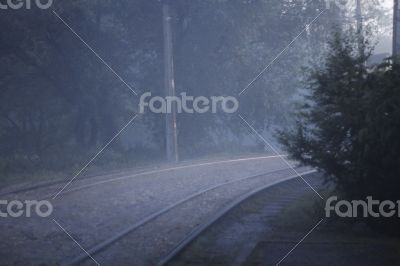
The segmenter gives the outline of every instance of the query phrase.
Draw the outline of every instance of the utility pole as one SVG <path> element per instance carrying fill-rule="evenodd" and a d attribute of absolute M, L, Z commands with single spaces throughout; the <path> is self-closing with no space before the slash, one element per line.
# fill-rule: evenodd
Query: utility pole
<path fill-rule="evenodd" d="M 393 56 L 399 56 L 400 54 L 400 5 L 399 0 L 394 0 L 393 20 Z"/>
<path fill-rule="evenodd" d="M 164 0 L 162 4 L 163 6 L 163 23 L 164 45 L 164 66 L 165 84 L 166 96 L 175 96 L 174 66 L 173 55 L 173 43 L 172 20 L 172 13 L 170 2 L 169 0 Z M 177 107 L 175 101 L 172 101 L 171 113 L 166 113 L 166 157 L 169 162 L 178 162 L 179 158 L 178 155 L 177 132 L 177 124 L 176 113 Z"/>
<path fill-rule="evenodd" d="M 356 0 L 356 12 L 357 28 L 357 32 L 360 33 L 362 32 L 363 26 L 362 13 L 361 4 L 361 0 Z"/>
<path fill-rule="evenodd" d="M 356 16 L 357 28 L 358 42 L 358 46 L 360 54 L 360 55 L 363 54 L 364 50 L 363 49 L 364 42 L 363 33 L 363 22 L 362 13 L 361 0 L 356 0 Z"/>

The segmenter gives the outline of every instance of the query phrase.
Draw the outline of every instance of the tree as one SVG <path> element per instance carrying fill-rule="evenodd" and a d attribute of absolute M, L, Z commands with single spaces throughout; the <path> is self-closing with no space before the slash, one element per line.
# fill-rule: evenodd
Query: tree
<path fill-rule="evenodd" d="M 360 55 L 358 45 L 359 39 L 357 34 L 336 32 L 330 44 L 330 51 L 323 66 L 311 70 L 307 85 L 306 103 L 299 107 L 295 128 L 279 132 L 279 139 L 289 153 L 292 158 L 323 171 L 328 179 L 334 182 L 341 193 L 350 200 L 365 199 L 368 195 L 378 200 L 398 200 L 400 196 L 399 186 L 400 162 L 400 142 L 398 138 L 400 131 L 400 93 L 398 86 L 400 79 L 400 71 L 399 66 L 389 60 L 377 66 L 366 66 L 365 61 L 371 54 L 371 47 L 366 40 L 363 46 Z"/>
<path fill-rule="evenodd" d="M 1 92 L 0 105 L 0 168 L 11 170 L 22 171 L 28 168 L 55 169 L 59 170 L 84 161 L 109 140 L 132 115 L 135 100 L 130 91 L 98 59 L 51 11 L 33 8 L 29 10 L 3 10 L 0 20 L 5 30 L 0 33 L 0 58 L 2 75 L 0 79 Z M 138 87 L 158 87 L 158 71 L 157 61 L 162 47 L 162 28 L 159 2 L 150 4 L 146 1 L 120 1 L 116 4 L 112 1 L 73 1 L 60 3 L 56 7 L 57 13 L 89 43 L 127 82 Z M 117 142 L 109 149 L 120 150 Z"/>

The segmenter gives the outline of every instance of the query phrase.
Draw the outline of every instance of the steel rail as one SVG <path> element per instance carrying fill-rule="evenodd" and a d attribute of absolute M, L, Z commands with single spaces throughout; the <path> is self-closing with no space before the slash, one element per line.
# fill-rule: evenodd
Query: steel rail
<path fill-rule="evenodd" d="M 67 190 L 60 194 L 60 195 L 80 190 L 89 187 L 117 181 L 132 178 L 143 175 L 167 172 L 176 170 L 192 168 L 217 164 L 221 164 L 245 161 L 258 160 L 274 158 L 278 158 L 278 156 L 261 156 L 255 157 L 243 158 L 202 163 L 196 163 L 185 165 L 154 170 L 146 170 L 146 168 L 135 169 L 140 172 L 128 174 L 129 170 L 123 170 L 121 173 L 116 170 L 107 173 L 99 175 L 93 175 L 83 176 L 80 180 L 84 179 L 85 180 L 89 179 L 100 178 L 114 177 L 116 178 L 108 179 L 104 180 L 85 185 L 75 188 Z M 46 181 L 39 184 L 29 186 L 15 189 L 10 191 L 6 191 L 0 192 L 0 197 L 8 195 L 16 194 L 53 186 L 61 184 L 66 182 L 66 180 L 62 180 Z M 184 161 L 183 163 L 188 163 L 188 161 Z"/>
<path fill-rule="evenodd" d="M 281 180 L 279 180 L 274 182 L 258 188 L 247 193 L 241 196 L 235 200 L 213 216 L 206 222 L 200 225 L 195 228 L 188 234 L 164 257 L 160 260 L 157 266 L 161 266 L 165 265 L 181 252 L 195 239 L 203 232 L 231 210 L 240 204 L 244 201 L 266 189 L 291 180 L 298 178 L 298 175 L 293 175 Z M 315 170 L 305 172 L 301 175 L 307 175 L 312 174 L 318 172 Z"/>
<path fill-rule="evenodd" d="M 181 205 L 202 195 L 206 193 L 224 186 L 244 181 L 251 179 L 265 176 L 284 171 L 291 170 L 291 168 L 283 168 L 280 169 L 264 173 L 249 176 L 242 178 L 237 179 L 224 182 L 202 190 L 190 195 L 183 199 L 173 203 L 158 211 L 137 222 L 123 230 L 117 233 L 113 236 L 101 242 L 86 251 L 92 256 L 93 256 L 111 245 L 135 230 L 140 227 L 146 224 L 164 214 Z M 88 258 L 87 254 L 81 254 L 65 264 L 66 265 L 77 265 L 83 262 Z M 287 178 L 283 179 L 287 181 Z"/>

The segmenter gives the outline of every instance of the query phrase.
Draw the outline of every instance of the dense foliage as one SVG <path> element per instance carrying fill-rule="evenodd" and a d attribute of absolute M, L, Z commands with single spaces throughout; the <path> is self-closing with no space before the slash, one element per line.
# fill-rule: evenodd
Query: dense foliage
<path fill-rule="evenodd" d="M 297 125 L 294 129 L 280 132 L 280 139 L 292 157 L 306 164 L 323 170 L 329 178 L 335 182 L 342 193 L 350 199 L 364 199 L 369 195 L 376 199 L 397 201 L 400 197 L 400 139 L 400 66 L 392 61 L 388 60 L 379 65 L 369 66 L 364 62 L 369 57 L 371 49 L 366 41 L 360 43 L 361 38 L 351 33 L 336 33 L 330 44 L 330 51 L 323 66 L 314 68 L 307 83 L 307 103 L 298 108 Z"/>

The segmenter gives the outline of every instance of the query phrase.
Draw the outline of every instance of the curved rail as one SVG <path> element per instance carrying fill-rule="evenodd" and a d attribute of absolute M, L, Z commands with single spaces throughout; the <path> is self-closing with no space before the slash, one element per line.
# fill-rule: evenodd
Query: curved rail
<path fill-rule="evenodd" d="M 126 173 L 130 170 L 125 170 L 121 172 L 111 171 L 108 173 L 100 175 L 92 175 L 84 176 L 84 179 L 105 178 L 109 176 L 114 178 L 104 180 L 85 185 L 75 188 L 64 191 L 59 195 L 65 194 L 84 189 L 89 187 L 132 178 L 143 175 L 155 174 L 160 173 L 171 171 L 205 166 L 237 162 L 246 161 L 267 159 L 274 158 L 280 158 L 276 155 L 274 156 L 264 156 L 244 158 L 202 163 L 197 163 L 160 169 L 155 170 L 135 169 L 141 171 L 136 173 L 130 174 Z M 8 195 L 26 192 L 31 191 L 37 189 L 49 187 L 67 182 L 64 179 L 62 180 L 46 181 L 39 184 L 29 186 L 15 189 L 10 191 L 6 191 L 0 192 L 0 197 Z M 182 163 L 188 163 L 186 161 Z"/>
<path fill-rule="evenodd" d="M 275 156 L 255 157 L 229 160 L 213 162 L 194 164 L 187 165 L 168 168 L 158 170 L 154 170 L 146 172 L 143 172 L 131 175 L 113 178 L 85 185 L 80 186 L 72 189 L 66 190 L 59 194 L 60 195 L 61 195 L 74 192 L 91 187 L 109 183 L 114 182 L 120 181 L 136 177 L 138 176 L 154 174 L 163 173 L 171 171 L 179 170 L 197 167 L 206 166 L 229 163 L 245 161 L 256 160 L 276 158 L 277 158 L 281 157 L 277 155 Z"/>
<path fill-rule="evenodd" d="M 298 175 L 294 175 L 277 181 L 256 189 L 249 192 L 241 196 L 234 201 L 212 217 L 205 223 L 202 224 L 195 228 L 188 234 L 186 236 L 182 241 L 177 244 L 177 246 L 164 257 L 160 261 L 156 266 L 161 266 L 165 265 L 170 261 L 177 255 L 195 239 L 203 232 L 222 217 L 231 210 L 247 199 L 264 190 L 273 186 L 289 181 L 298 177 Z M 300 174 L 303 175 L 307 175 L 318 172 L 315 170 L 311 170 Z"/>
<path fill-rule="evenodd" d="M 159 211 L 154 213 L 147 217 L 139 221 L 125 229 L 117 233 L 113 236 L 96 245 L 88 250 L 87 252 L 92 256 L 98 253 L 133 231 L 147 223 L 177 207 L 208 192 L 224 186 L 240 182 L 247 180 L 272 174 L 288 170 L 291 170 L 291 168 L 284 168 L 268 172 L 250 176 L 221 183 L 217 185 L 207 188 L 195 193 L 190 195 L 183 199 L 169 205 Z M 81 254 L 70 261 L 65 265 L 75 265 L 79 264 L 88 259 L 88 254 Z"/>

